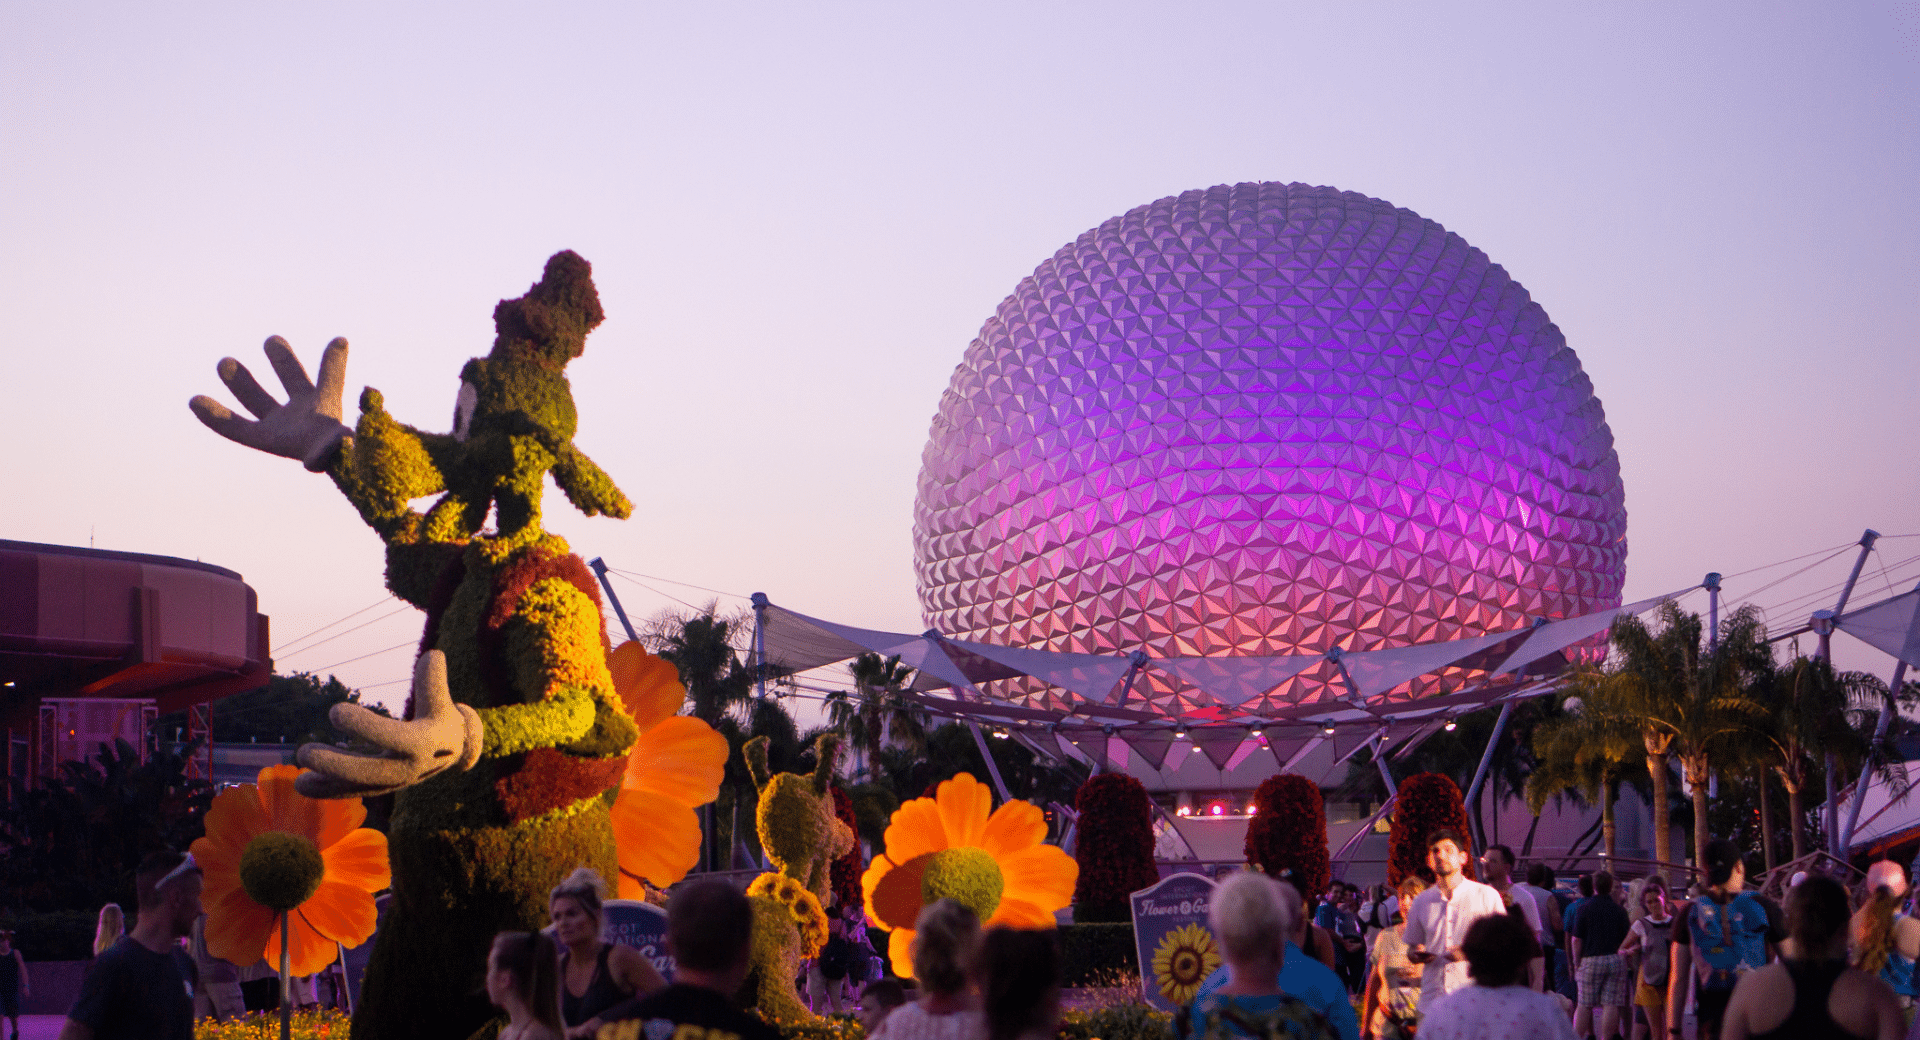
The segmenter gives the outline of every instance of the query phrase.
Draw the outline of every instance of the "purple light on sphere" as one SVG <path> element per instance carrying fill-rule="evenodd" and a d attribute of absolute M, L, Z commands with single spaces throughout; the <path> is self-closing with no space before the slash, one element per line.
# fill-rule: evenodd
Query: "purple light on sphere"
<path fill-rule="evenodd" d="M 969 347 L 941 401 L 923 457 L 914 517 L 918 589 L 927 624 L 951 636 L 1022 647 L 1107 653 L 1143 649 L 1154 655 L 1242 655 L 1372 649 L 1472 636 L 1618 605 L 1624 577 L 1626 519 L 1618 461 L 1599 400 L 1556 325 L 1505 270 L 1437 223 L 1365 195 L 1297 184 L 1249 183 L 1188 192 L 1136 208 L 1082 235 L 1022 280 Z M 1150 669 L 1148 697 L 1172 712 L 1208 702 Z M 1274 694 L 1296 703 L 1332 676 L 1312 671 Z M 1426 678 L 1395 695 L 1430 693 L 1442 679 Z M 1006 687 L 1001 694 L 1039 694 L 1040 686 Z"/>

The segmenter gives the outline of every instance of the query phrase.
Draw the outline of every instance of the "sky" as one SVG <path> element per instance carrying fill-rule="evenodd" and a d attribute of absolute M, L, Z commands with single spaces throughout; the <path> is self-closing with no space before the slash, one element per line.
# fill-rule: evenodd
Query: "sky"
<path fill-rule="evenodd" d="M 259 594 L 281 671 L 318 670 L 398 702 L 420 618 L 383 598 L 381 545 L 324 477 L 219 439 L 187 411 L 194 393 L 227 397 L 213 365 L 237 356 L 273 387 L 259 344 L 279 333 L 312 365 L 330 337 L 349 338 L 348 405 L 370 384 L 402 422 L 447 430 L 461 365 L 490 346 L 493 303 L 523 293 L 556 249 L 589 258 L 608 318 L 569 369 L 583 420 L 575 440 L 637 503 L 631 520 L 585 519 L 550 492 L 548 522 L 582 554 L 628 573 L 614 584 L 631 615 L 762 591 L 793 610 L 867 627 L 918 632 L 910 519 L 920 455 L 940 395 L 971 338 L 1025 274 L 1084 231 L 1133 207 L 1189 189 L 1257 179 L 1331 185 L 1384 199 L 1444 224 L 1508 269 L 1556 321 L 1596 387 L 1620 454 L 1629 520 L 1628 600 L 1727 574 L 1726 597 L 1765 606 L 1777 631 L 1830 603 L 1864 528 L 1888 534 L 1867 561 L 1856 604 L 1920 581 L 1920 424 L 1912 418 L 1920 366 L 1920 4 L 939 3 L 913 4 L 68 3 L 12 0 L 0 7 L 0 308 L 0 537 L 203 559 L 239 571 Z M 1886 672 L 1886 658 L 1841 645 L 1842 663 Z"/>

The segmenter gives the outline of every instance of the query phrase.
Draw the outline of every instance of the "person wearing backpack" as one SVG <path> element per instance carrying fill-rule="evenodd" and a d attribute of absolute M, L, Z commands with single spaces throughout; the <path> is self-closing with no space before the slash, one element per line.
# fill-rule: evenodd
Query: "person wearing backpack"
<path fill-rule="evenodd" d="M 1684 904 L 1672 927 L 1672 947 L 1666 1015 L 1669 1036 L 1681 1037 L 1681 1021 L 1685 1006 L 1687 978 L 1696 980 L 1697 1040 L 1718 1040 L 1727 1004 L 1740 976 L 1776 958 L 1778 943 L 1786 938 L 1783 912 L 1770 900 L 1745 890 L 1746 871 L 1740 851 L 1733 842 L 1721 838 L 1706 845 L 1707 891 Z"/>
<path fill-rule="evenodd" d="M 1651 883 L 1643 888 L 1640 900 L 1645 913 L 1632 923 L 1628 936 L 1619 949 L 1620 954 L 1638 959 L 1631 1040 L 1647 1040 L 1665 1028 L 1665 1006 L 1673 920 L 1667 909 L 1664 885 Z M 1659 882 L 1656 875 L 1651 881 Z"/>

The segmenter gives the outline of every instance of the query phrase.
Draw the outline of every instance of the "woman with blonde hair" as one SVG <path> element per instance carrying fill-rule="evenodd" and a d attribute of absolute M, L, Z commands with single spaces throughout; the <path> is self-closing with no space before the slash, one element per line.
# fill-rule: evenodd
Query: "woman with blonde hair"
<path fill-rule="evenodd" d="M 116 902 L 104 904 L 99 913 L 93 949 L 94 956 L 98 956 L 119 939 L 124 932 L 124 915 L 121 907 Z"/>
<path fill-rule="evenodd" d="M 918 1000 L 896 1008 L 884 1018 L 871 1040 L 979 1040 L 985 1034 L 985 1021 L 969 991 L 969 969 L 973 964 L 980 933 L 978 918 L 971 909 L 953 899 L 941 899 L 923 907 L 916 920 L 911 950 L 914 976 L 922 993 Z"/>
<path fill-rule="evenodd" d="M 560 1011 L 556 943 L 542 932 L 509 931 L 496 936 L 487 961 L 486 989 L 493 1004 L 508 1013 L 509 1022 L 498 1034 L 499 1040 L 562 1040 L 565 1033 Z"/>
<path fill-rule="evenodd" d="M 1418 1005 L 1423 969 L 1407 960 L 1408 947 L 1404 939 L 1405 915 L 1396 909 L 1388 926 L 1376 934 L 1372 951 L 1372 965 L 1363 994 L 1360 1018 L 1363 1036 L 1392 1040 L 1411 1036 L 1418 1018 Z M 1414 899 L 1429 886 L 1419 875 L 1408 875 L 1397 889 L 1398 907 L 1410 907 Z"/>
<path fill-rule="evenodd" d="M 665 980 L 647 958 L 629 946 L 602 941 L 604 881 L 598 873 L 582 866 L 551 891 L 549 907 L 553 940 L 560 946 L 561 1010 L 569 1038 L 594 1037 L 603 1023 L 600 1014 L 633 998 L 666 988 Z"/>

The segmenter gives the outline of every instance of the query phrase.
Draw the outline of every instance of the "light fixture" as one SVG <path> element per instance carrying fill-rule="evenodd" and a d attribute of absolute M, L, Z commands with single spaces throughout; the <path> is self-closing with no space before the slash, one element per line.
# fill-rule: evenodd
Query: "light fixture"
<path fill-rule="evenodd" d="M 1188 817 L 1191 813 L 1190 806 L 1182 805 L 1176 809 L 1176 815 L 1182 817 Z"/>
<path fill-rule="evenodd" d="M 1323 724 L 1322 731 L 1323 735 L 1330 737 L 1336 734 L 1336 728 L 1332 722 Z"/>
<path fill-rule="evenodd" d="M 1216 801 L 1209 806 L 1209 814 L 1213 816 L 1222 816 L 1225 812 L 1225 808 L 1223 803 Z"/>
<path fill-rule="evenodd" d="M 1457 728 L 1457 720 L 1450 718 L 1444 724 L 1443 729 L 1448 732 L 1454 732 Z"/>
<path fill-rule="evenodd" d="M 1188 731 L 1184 725 L 1177 725 L 1172 734 L 1176 740 L 1186 739 L 1188 735 Z"/>

